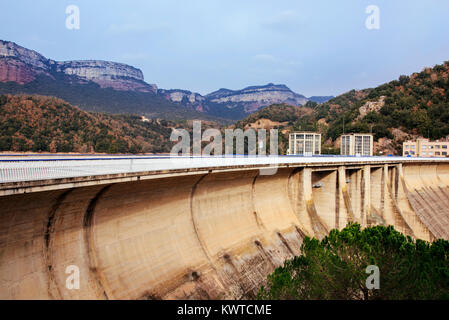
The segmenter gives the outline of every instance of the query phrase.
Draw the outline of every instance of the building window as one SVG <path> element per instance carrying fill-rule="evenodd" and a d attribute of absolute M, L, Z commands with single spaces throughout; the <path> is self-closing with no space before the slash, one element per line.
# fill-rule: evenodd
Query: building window
<path fill-rule="evenodd" d="M 436 153 L 434 154 L 439 156 L 440 154 L 440 152 L 434 152 Z"/>
<path fill-rule="evenodd" d="M 363 136 L 363 155 L 370 156 L 370 151 L 371 137 L 369 136 Z"/>
<path fill-rule="evenodd" d="M 342 155 L 350 155 L 350 137 L 348 136 L 342 136 L 342 148 L 341 146 Z"/>
<path fill-rule="evenodd" d="M 346 153 L 344 154 L 349 155 L 351 154 L 350 149 L 351 149 L 350 142 L 350 136 L 346 136 L 346 148 L 345 148 L 346 150 L 345 151 Z"/>
<path fill-rule="evenodd" d="M 436 145 L 435 147 L 436 149 L 440 149 L 440 145 Z"/>
<path fill-rule="evenodd" d="M 448 146 L 446 145 L 442 145 L 443 150 L 444 149 L 447 149 Z"/>
<path fill-rule="evenodd" d="M 305 138 L 305 149 L 304 153 L 308 155 L 314 154 L 313 153 L 313 135 L 306 135 Z"/>
<path fill-rule="evenodd" d="M 447 155 L 447 152 L 442 152 L 442 155 L 445 156 Z"/>
<path fill-rule="evenodd" d="M 362 137 L 360 136 L 356 136 L 355 139 L 355 154 L 357 155 L 362 154 L 362 143 L 363 145 Z"/>
<path fill-rule="evenodd" d="M 296 145 L 296 153 L 302 155 L 304 152 L 304 143 L 302 139 L 301 140 L 297 140 Z"/>

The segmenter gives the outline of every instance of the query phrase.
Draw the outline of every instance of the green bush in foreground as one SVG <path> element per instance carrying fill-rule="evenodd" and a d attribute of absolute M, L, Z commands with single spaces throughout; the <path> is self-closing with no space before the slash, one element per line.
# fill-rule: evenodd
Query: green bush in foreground
<path fill-rule="evenodd" d="M 276 269 L 268 278 L 267 285 L 261 287 L 258 293 L 258 299 L 342 299 L 347 300 L 370 299 L 449 299 L 449 241 L 439 239 L 431 243 L 420 240 L 413 241 L 412 237 L 406 237 L 391 226 L 387 227 L 381 226 L 370 227 L 362 230 L 360 224 L 351 223 L 342 230 L 332 230 L 329 235 L 320 241 L 313 238 L 305 238 L 302 247 L 302 255 L 285 262 L 284 266 Z M 380 284 L 379 289 L 367 289 L 366 281 L 370 274 L 365 272 L 368 265 L 374 265 L 378 267 L 380 272 Z"/>

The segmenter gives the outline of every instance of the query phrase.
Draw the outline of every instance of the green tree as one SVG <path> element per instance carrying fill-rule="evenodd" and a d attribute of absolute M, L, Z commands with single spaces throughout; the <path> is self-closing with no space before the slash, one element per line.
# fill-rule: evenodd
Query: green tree
<path fill-rule="evenodd" d="M 342 230 L 332 230 L 329 235 L 322 240 L 306 237 L 302 245 L 302 255 L 291 260 L 285 262 L 284 266 L 277 268 L 268 278 L 267 285 L 260 288 L 258 295 L 258 299 L 342 299 L 347 300 L 370 299 L 449 299 L 449 241 L 439 240 L 430 243 L 420 240 L 415 241 L 410 237 L 406 237 L 391 226 L 387 227 L 381 226 L 370 227 L 362 230 L 359 224 L 351 223 Z M 369 289 L 365 286 L 368 275 L 365 268 L 370 265 L 378 266 L 380 273 L 380 289 Z"/>
<path fill-rule="evenodd" d="M 4 105 L 5 103 L 6 105 L 7 100 L 7 96 L 3 95 L 0 95 L 0 106 Z"/>
<path fill-rule="evenodd" d="M 0 151 L 7 151 L 11 150 L 12 144 L 12 138 L 8 136 L 1 136 L 0 139 Z"/>

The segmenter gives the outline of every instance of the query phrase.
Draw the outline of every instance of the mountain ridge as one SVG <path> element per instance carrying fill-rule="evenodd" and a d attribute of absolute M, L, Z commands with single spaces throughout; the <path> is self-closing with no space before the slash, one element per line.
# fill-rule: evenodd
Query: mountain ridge
<path fill-rule="evenodd" d="M 123 63 L 100 60 L 87 60 L 57 61 L 47 58 L 35 51 L 21 46 L 13 42 L 0 40 L 0 93 L 20 93 L 52 95 L 59 97 L 88 110 L 96 110 L 104 112 L 139 113 L 144 113 L 149 116 L 170 117 L 170 112 L 183 113 L 190 118 L 202 118 L 201 113 L 214 118 L 231 119 L 238 120 L 265 106 L 276 103 L 286 103 L 294 105 L 303 105 L 309 100 L 304 96 L 294 92 L 283 84 L 276 85 L 272 83 L 259 86 L 249 86 L 239 90 L 232 90 L 223 88 L 205 95 L 182 89 L 159 89 L 156 85 L 145 82 L 143 73 L 140 69 Z M 105 96 L 104 92 L 92 90 L 92 84 L 98 85 L 100 89 L 113 89 L 120 92 L 120 99 L 124 104 L 122 111 L 117 106 L 109 107 L 109 103 L 115 106 L 115 102 L 108 99 L 103 103 L 94 96 Z M 78 86 L 88 86 L 89 96 L 84 97 L 85 101 L 80 102 L 76 99 L 72 99 L 74 91 L 79 92 Z M 141 99 L 134 98 L 133 93 L 145 93 L 147 102 L 145 108 L 135 105 L 143 103 Z M 43 76 L 63 83 L 67 86 L 61 89 L 61 83 L 50 85 L 49 80 L 43 80 Z M 15 87 L 11 82 L 20 85 Z M 163 106 L 167 108 L 166 112 L 163 111 Z M 123 97 L 128 96 L 129 102 Z M 181 108 L 188 109 L 181 112 Z M 61 95 L 57 90 L 62 90 Z M 51 90 L 46 90 L 51 86 Z M 165 103 L 160 99 L 165 99 Z"/>
<path fill-rule="evenodd" d="M 36 51 L 25 48 L 12 42 L 0 40 L 0 82 L 7 82 L 12 80 L 21 84 L 25 84 L 34 80 L 37 75 L 43 74 L 48 76 L 54 78 L 55 73 L 60 73 L 77 76 L 79 81 L 92 81 L 100 85 L 101 88 L 111 87 L 117 90 L 130 90 L 144 92 L 151 92 L 156 93 L 157 89 L 155 85 L 148 84 L 144 81 L 144 77 L 141 70 L 131 66 L 122 63 L 99 60 L 84 60 L 62 61 L 56 61 L 45 57 Z M 20 63 L 25 63 L 22 67 L 26 69 L 26 65 L 31 66 L 28 70 L 27 77 L 23 77 L 21 72 L 16 73 L 15 69 L 21 67 Z M 11 62 L 19 62 L 11 68 Z"/>

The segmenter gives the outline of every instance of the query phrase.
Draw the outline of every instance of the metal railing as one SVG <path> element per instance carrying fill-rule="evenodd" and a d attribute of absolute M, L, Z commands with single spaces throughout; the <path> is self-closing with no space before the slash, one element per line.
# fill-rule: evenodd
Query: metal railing
<path fill-rule="evenodd" d="M 248 156 L 238 155 L 229 157 L 215 157 L 185 156 L 181 157 L 155 156 L 89 157 L 50 157 L 14 159 L 4 157 L 0 158 L 0 183 L 69 178 L 88 176 L 121 174 L 165 170 L 233 166 L 258 165 L 271 165 L 301 163 L 333 163 L 383 161 L 391 162 L 399 160 L 403 162 L 420 161 L 427 159 L 420 158 L 386 157 L 322 156 L 324 155 L 309 157 L 288 155 L 276 157 L 264 156 Z M 426 160 L 436 160 L 434 157 Z"/>

